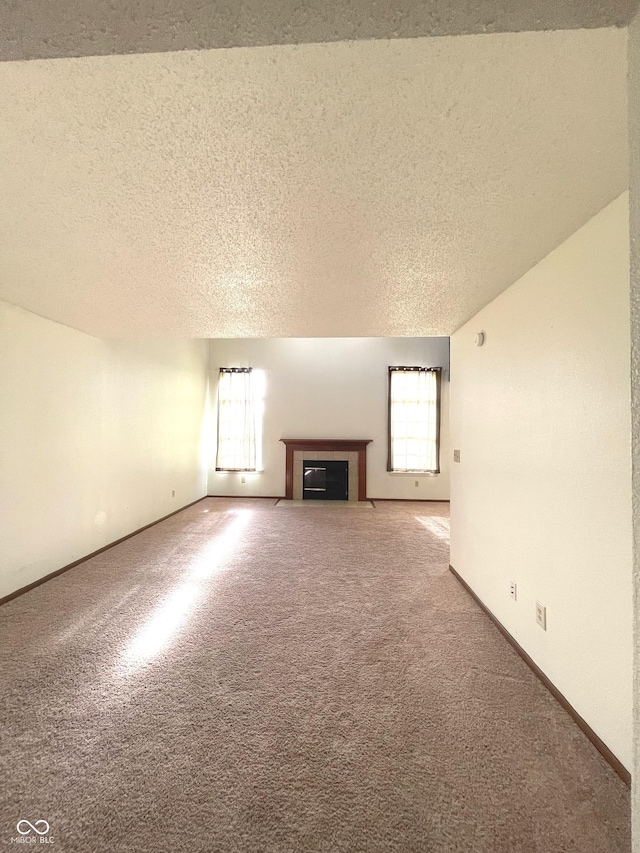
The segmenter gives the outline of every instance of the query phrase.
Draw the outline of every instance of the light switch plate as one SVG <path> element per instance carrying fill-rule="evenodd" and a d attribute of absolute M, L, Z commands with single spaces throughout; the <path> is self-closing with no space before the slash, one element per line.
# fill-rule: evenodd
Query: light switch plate
<path fill-rule="evenodd" d="M 459 449 L 455 449 L 453 453 L 453 456 L 454 462 L 460 462 L 460 451 Z"/>

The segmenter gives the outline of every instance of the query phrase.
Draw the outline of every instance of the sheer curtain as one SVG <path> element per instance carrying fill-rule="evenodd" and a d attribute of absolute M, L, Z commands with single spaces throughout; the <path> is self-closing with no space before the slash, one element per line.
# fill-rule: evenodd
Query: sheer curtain
<path fill-rule="evenodd" d="M 389 449 L 388 470 L 397 471 L 439 473 L 439 446 L 440 368 L 389 367 Z"/>
<path fill-rule="evenodd" d="M 257 471 L 256 444 L 257 425 L 256 420 L 256 409 L 251 368 L 221 368 L 218 389 L 218 431 L 216 471 Z"/>

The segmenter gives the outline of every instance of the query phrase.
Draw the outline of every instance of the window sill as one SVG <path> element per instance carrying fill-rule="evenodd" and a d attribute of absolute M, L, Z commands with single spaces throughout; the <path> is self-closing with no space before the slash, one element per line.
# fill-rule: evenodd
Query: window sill
<path fill-rule="evenodd" d="M 213 469 L 213 473 L 226 473 L 224 474 L 232 473 L 244 475 L 254 475 L 263 473 L 265 469 L 232 469 L 217 468 Z"/>
<path fill-rule="evenodd" d="M 394 477 L 438 477 L 440 472 L 411 471 L 387 471 L 388 474 Z"/>

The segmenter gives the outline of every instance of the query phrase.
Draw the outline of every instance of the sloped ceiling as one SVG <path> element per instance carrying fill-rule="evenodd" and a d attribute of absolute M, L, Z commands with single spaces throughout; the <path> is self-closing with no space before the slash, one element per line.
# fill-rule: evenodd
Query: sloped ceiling
<path fill-rule="evenodd" d="M 0 298 L 95 335 L 185 335 L 198 337 L 436 335 L 451 333 L 627 187 L 625 30 L 604 29 L 344 42 L 2 63 L 0 72 Z"/>
<path fill-rule="evenodd" d="M 0 5 L 0 60 L 7 60 L 154 52 L 246 46 L 331 42 L 344 40 L 406 38 L 470 34 L 627 26 L 638 6 L 638 0 L 442 0 L 62 0 L 4 0 Z"/>

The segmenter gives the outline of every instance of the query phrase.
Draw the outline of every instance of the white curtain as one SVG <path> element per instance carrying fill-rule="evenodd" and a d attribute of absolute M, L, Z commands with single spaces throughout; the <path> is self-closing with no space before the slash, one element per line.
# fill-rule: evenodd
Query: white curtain
<path fill-rule="evenodd" d="M 218 390 L 218 430 L 216 470 L 255 471 L 257 467 L 256 450 L 256 409 L 251 368 L 246 369 L 221 369 Z"/>
<path fill-rule="evenodd" d="M 390 375 L 389 425 L 390 435 L 389 471 L 439 472 L 439 466 L 439 370 L 391 368 Z"/>

